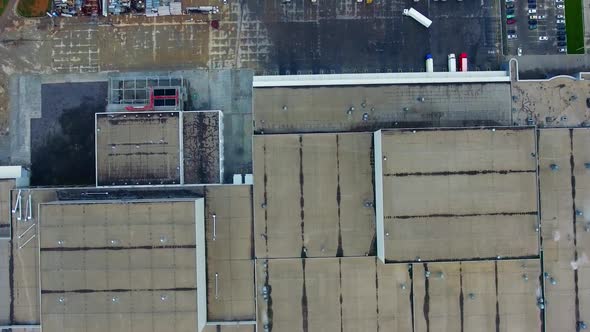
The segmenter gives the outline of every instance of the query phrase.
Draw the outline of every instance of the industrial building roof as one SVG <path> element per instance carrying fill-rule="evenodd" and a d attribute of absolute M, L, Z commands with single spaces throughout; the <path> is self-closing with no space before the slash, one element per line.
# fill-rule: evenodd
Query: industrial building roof
<path fill-rule="evenodd" d="M 535 301 L 540 285 L 539 275 L 540 269 L 539 259 L 529 260 L 505 261 L 396 264 L 382 264 L 373 257 L 302 259 L 281 259 L 259 260 L 257 266 L 257 276 L 260 287 L 266 287 L 267 296 L 258 299 L 258 326 L 270 326 L 272 331 L 312 331 L 324 329 L 332 331 L 432 331 L 436 330 L 457 331 L 465 330 L 536 331 L 541 323 L 540 312 Z M 523 275 L 531 276 L 526 280 Z"/>
<path fill-rule="evenodd" d="M 259 133 L 292 133 L 354 131 L 371 131 L 383 128 L 434 127 L 481 125 L 511 125 L 510 83 L 471 83 L 469 84 L 413 84 L 361 86 L 297 87 L 255 88 L 253 94 L 254 130 Z"/>
<path fill-rule="evenodd" d="M 383 130 L 375 133 L 375 166 L 378 247 L 379 255 L 385 262 L 473 259 L 504 257 L 530 257 L 538 255 L 538 221 L 536 145 L 534 128 L 526 128 L 411 130 Z"/>
<path fill-rule="evenodd" d="M 372 182 L 371 147 L 372 134 L 368 133 L 347 133 L 343 134 L 279 135 L 255 136 L 253 145 L 254 163 L 254 207 L 256 242 L 256 256 L 274 258 L 354 256 L 363 256 L 371 252 L 374 235 L 373 184 Z"/>
<path fill-rule="evenodd" d="M 205 298 L 205 284 L 199 280 L 204 280 L 204 239 L 199 231 L 203 216 L 203 205 L 194 200 L 167 202 L 61 202 L 41 204 L 39 229 L 41 316 L 41 323 L 45 331 L 70 331 L 91 330 L 111 331 L 158 330 L 172 327 L 176 331 L 194 331 L 205 324 L 204 317 L 197 316 L 199 297 Z M 198 266 L 202 254 L 202 266 Z"/>
<path fill-rule="evenodd" d="M 133 113 L 127 112 L 125 113 L 102 113 L 96 115 L 96 151 L 97 185 L 101 186 L 110 185 L 170 184 L 181 184 L 180 128 L 180 117 L 178 112 L 139 112 Z"/>
<path fill-rule="evenodd" d="M 222 160 L 223 156 L 223 135 L 222 114 L 218 111 L 200 111 L 198 112 L 146 112 L 100 113 L 96 115 L 96 182 L 98 186 L 135 185 L 205 184 L 222 182 L 223 176 Z"/>

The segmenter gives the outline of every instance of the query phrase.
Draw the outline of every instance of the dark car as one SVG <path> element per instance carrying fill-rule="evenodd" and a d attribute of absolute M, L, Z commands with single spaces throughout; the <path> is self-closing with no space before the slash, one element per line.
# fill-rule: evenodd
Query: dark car
<path fill-rule="evenodd" d="M 536 9 L 537 8 L 536 4 L 530 4 L 529 2 L 528 7 L 530 9 Z"/>
<path fill-rule="evenodd" d="M 533 30 L 537 29 L 537 25 L 529 25 L 529 30 Z"/>
<path fill-rule="evenodd" d="M 514 4 L 512 3 L 507 3 L 506 6 L 507 9 L 512 9 L 514 8 Z"/>
<path fill-rule="evenodd" d="M 507 9 L 506 14 L 509 15 L 513 15 L 515 13 L 514 9 Z"/>
<path fill-rule="evenodd" d="M 517 23 L 516 22 L 516 20 L 514 19 L 507 19 L 506 23 L 509 25 Z"/>
<path fill-rule="evenodd" d="M 565 35 L 566 33 L 566 32 L 562 30 L 558 30 L 556 33 L 558 34 L 556 35 Z"/>
<path fill-rule="evenodd" d="M 537 25 L 538 21 L 535 19 L 531 19 L 533 20 L 529 20 L 528 23 L 531 25 Z"/>
<path fill-rule="evenodd" d="M 558 35 L 557 38 L 558 41 L 564 41 L 566 40 L 566 36 L 564 35 Z"/>
<path fill-rule="evenodd" d="M 536 0 L 528 0 L 528 3 L 531 4 L 535 4 L 536 2 Z"/>
<path fill-rule="evenodd" d="M 567 45 L 566 42 L 562 41 L 559 41 L 557 44 L 558 47 L 563 47 Z"/>
<path fill-rule="evenodd" d="M 559 30 L 565 30 L 565 25 L 566 24 L 560 23 L 556 25 L 556 28 Z"/>
<path fill-rule="evenodd" d="M 516 34 L 516 30 L 512 29 L 511 30 L 507 30 L 507 34 Z"/>

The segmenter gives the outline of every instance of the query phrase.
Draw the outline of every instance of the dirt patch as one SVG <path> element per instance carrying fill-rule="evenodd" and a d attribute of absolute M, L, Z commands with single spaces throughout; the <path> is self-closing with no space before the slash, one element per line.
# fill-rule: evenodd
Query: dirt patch
<path fill-rule="evenodd" d="M 17 10 L 20 15 L 27 17 L 35 17 L 44 16 L 47 11 L 48 11 L 50 6 L 51 0 L 20 0 L 17 7 Z"/>

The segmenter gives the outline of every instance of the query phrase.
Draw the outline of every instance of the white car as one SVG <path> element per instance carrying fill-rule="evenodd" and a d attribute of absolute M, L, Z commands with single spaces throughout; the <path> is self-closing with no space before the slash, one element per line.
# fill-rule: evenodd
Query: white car
<path fill-rule="evenodd" d="M 521 48 L 519 47 L 517 50 L 517 54 L 518 56 L 522 56 L 523 53 Z"/>
<path fill-rule="evenodd" d="M 556 3 L 562 3 L 565 1 L 561 0 L 555 0 Z"/>
<path fill-rule="evenodd" d="M 536 14 L 537 10 L 536 12 L 536 9 L 529 9 L 528 12 L 530 14 Z"/>
<path fill-rule="evenodd" d="M 557 4 L 556 7 L 558 9 L 564 9 L 564 6 L 561 4 Z"/>
<path fill-rule="evenodd" d="M 531 20 L 535 19 L 539 19 L 540 17 L 536 15 L 529 15 L 529 19 Z"/>
<path fill-rule="evenodd" d="M 565 20 L 560 19 L 556 20 L 557 25 L 558 24 L 561 23 L 565 24 Z"/>
<path fill-rule="evenodd" d="M 548 36 L 539 36 L 539 38 L 537 38 L 541 41 L 546 41 L 548 40 Z"/>
<path fill-rule="evenodd" d="M 556 19 L 565 19 L 564 15 L 558 14 L 557 16 L 556 14 Z"/>
<path fill-rule="evenodd" d="M 561 53 L 565 53 L 566 52 L 566 48 L 559 48 L 558 52 L 559 51 Z"/>
<path fill-rule="evenodd" d="M 517 34 L 508 34 L 507 37 L 507 39 L 517 39 Z"/>

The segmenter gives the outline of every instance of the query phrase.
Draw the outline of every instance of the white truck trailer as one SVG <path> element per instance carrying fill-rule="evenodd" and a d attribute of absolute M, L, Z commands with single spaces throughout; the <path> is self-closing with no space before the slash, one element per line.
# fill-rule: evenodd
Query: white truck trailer
<path fill-rule="evenodd" d="M 411 17 L 423 25 L 427 28 L 432 24 L 432 21 L 422 14 L 416 10 L 412 8 L 408 9 L 404 9 L 403 11 L 403 15 Z"/>

